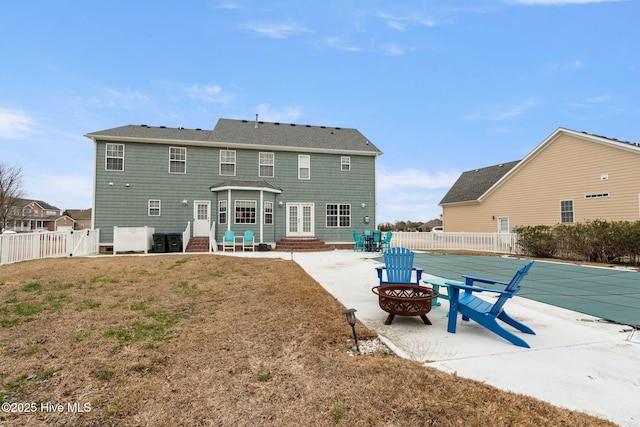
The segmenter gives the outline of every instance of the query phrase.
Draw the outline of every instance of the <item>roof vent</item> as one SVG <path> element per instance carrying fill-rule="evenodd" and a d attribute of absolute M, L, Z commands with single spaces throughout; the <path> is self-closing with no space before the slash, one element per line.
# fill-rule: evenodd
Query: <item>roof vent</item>
<path fill-rule="evenodd" d="M 195 130 L 199 131 L 203 130 L 201 128 L 196 128 Z"/>
<path fill-rule="evenodd" d="M 321 126 L 322 130 L 323 129 L 327 128 L 325 126 Z"/>
<path fill-rule="evenodd" d="M 274 125 L 280 125 L 280 123 L 279 122 L 275 122 Z"/>
<path fill-rule="evenodd" d="M 257 112 L 256 115 L 254 116 L 256 116 L 254 128 L 257 129 L 258 127 L 258 122 L 259 124 L 258 119 L 259 115 Z"/>
<path fill-rule="evenodd" d="M 148 127 L 148 125 L 144 124 L 139 125 L 142 127 Z"/>
<path fill-rule="evenodd" d="M 338 130 L 342 129 L 339 127 L 334 128 L 337 130 Z"/>
<path fill-rule="evenodd" d="M 297 124 L 292 123 L 289 125 L 295 127 L 296 125 Z"/>
<path fill-rule="evenodd" d="M 304 125 L 309 128 L 312 126 L 310 125 L 306 124 L 308 125 Z"/>
<path fill-rule="evenodd" d="M 160 126 L 160 128 L 164 129 L 167 127 L 165 126 Z"/>

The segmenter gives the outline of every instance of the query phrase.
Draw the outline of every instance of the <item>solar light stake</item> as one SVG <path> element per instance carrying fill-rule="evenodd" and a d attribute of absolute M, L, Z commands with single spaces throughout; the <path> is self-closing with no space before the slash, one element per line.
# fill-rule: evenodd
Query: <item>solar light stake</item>
<path fill-rule="evenodd" d="M 355 329 L 356 319 L 355 312 L 358 310 L 351 308 L 343 311 L 343 312 L 346 316 L 347 323 L 351 326 L 357 351 L 360 353 Z"/>

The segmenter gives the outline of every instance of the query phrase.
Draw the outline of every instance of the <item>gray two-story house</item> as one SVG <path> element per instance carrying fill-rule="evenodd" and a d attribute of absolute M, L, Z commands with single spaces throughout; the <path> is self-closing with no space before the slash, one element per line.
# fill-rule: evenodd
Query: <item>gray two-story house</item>
<path fill-rule="evenodd" d="M 352 229 L 376 228 L 376 158 L 382 152 L 356 129 L 245 120 L 220 119 L 213 130 L 158 127 L 143 125 L 130 125 L 86 134 L 95 144 L 95 172 L 93 206 L 93 227 L 101 230 L 101 246 L 113 245 L 113 227 L 152 227 L 159 233 L 184 231 L 190 223 L 190 237 L 209 236 L 212 229 L 214 239 L 221 243 L 225 230 L 232 230 L 239 236 L 246 230 L 253 230 L 257 243 L 265 243 L 274 248 L 279 241 L 289 238 L 313 237 L 330 244 L 347 244 L 353 241 Z"/>

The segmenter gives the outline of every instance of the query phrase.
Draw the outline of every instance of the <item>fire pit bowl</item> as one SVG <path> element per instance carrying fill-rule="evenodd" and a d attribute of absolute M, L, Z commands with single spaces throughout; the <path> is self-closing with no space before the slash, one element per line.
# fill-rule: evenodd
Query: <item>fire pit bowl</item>
<path fill-rule="evenodd" d="M 390 325 L 395 315 L 410 316 L 419 316 L 425 324 L 430 325 L 432 324 L 425 314 L 431 311 L 432 300 L 438 297 L 439 293 L 431 288 L 416 285 L 404 284 L 396 284 L 392 285 L 385 285 L 373 287 L 371 291 L 379 297 L 379 304 L 380 308 L 389 314 L 384 325 Z"/>

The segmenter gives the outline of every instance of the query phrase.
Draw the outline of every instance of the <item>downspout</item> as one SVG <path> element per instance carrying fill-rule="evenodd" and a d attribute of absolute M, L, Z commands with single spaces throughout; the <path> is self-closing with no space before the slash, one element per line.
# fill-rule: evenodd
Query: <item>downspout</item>
<path fill-rule="evenodd" d="M 231 230 L 231 217 L 232 219 L 231 210 L 231 188 L 229 188 L 228 191 L 227 216 L 227 230 Z M 235 219 L 235 211 L 233 214 L 233 218 Z"/>
<path fill-rule="evenodd" d="M 258 209 L 259 215 L 257 219 L 259 222 L 259 243 L 263 243 L 263 237 L 264 227 L 263 223 L 264 213 L 264 190 L 260 189 L 260 205 Z"/>

